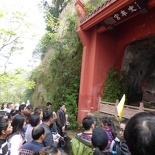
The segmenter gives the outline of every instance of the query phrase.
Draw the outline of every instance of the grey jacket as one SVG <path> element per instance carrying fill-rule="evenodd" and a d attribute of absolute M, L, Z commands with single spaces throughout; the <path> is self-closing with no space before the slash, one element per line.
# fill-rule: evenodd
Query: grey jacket
<path fill-rule="evenodd" d="M 54 142 L 52 132 L 50 130 L 49 126 L 47 125 L 43 122 L 40 126 L 44 127 L 46 134 L 45 138 L 43 142 L 43 143 L 45 147 L 48 146 L 56 146 L 57 148 L 57 144 L 58 143 Z"/>

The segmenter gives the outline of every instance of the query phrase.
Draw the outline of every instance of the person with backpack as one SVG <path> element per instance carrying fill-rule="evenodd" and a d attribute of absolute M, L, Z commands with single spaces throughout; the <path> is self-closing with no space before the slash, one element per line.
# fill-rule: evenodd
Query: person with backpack
<path fill-rule="evenodd" d="M 114 155 L 121 155 L 121 149 L 120 151 L 121 146 L 121 142 L 119 138 L 117 137 L 115 137 L 115 138 L 111 143 L 109 151 Z"/>
<path fill-rule="evenodd" d="M 110 149 L 110 153 L 111 151 L 113 155 L 131 155 L 131 154 L 128 149 L 128 147 L 124 139 L 124 132 L 126 125 L 128 121 L 128 119 L 123 119 L 120 123 L 120 134 L 122 140 L 123 138 L 122 143 L 120 140 L 116 135 L 115 139 L 111 142 Z"/>
<path fill-rule="evenodd" d="M 124 138 L 124 133 L 126 126 L 128 122 L 128 119 L 123 119 L 120 123 L 120 134 L 122 137 L 123 141 L 121 142 L 120 149 L 121 155 L 131 155 L 130 151 L 129 151 L 128 147 Z"/>

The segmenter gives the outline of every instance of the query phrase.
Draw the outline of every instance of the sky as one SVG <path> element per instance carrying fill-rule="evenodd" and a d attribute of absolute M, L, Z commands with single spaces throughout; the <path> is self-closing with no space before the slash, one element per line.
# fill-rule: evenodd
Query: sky
<path fill-rule="evenodd" d="M 18 11 L 24 12 L 26 13 L 28 17 L 27 18 L 28 22 L 31 23 L 31 27 L 25 31 L 27 31 L 27 32 L 23 39 L 22 37 L 22 42 L 24 42 L 23 47 L 25 48 L 21 51 L 18 51 L 17 54 L 13 54 L 15 55 L 11 57 L 10 61 L 10 65 L 8 65 L 7 70 L 11 70 L 17 68 L 23 68 L 27 70 L 31 70 L 33 65 L 33 68 L 39 64 L 39 61 L 35 62 L 34 61 L 32 58 L 32 53 L 42 36 L 44 35 L 45 31 L 45 25 L 44 21 L 43 14 L 39 9 L 38 7 L 38 3 L 41 1 L 39 0 L 0 0 L 1 4 L 2 4 L 3 1 L 3 8 L 4 8 L 9 11 L 13 10 Z M 0 62 L 0 66 L 2 66 L 3 61 L 1 58 Z M 0 9 L 2 10 L 1 7 Z M 33 35 L 34 37 L 31 36 Z M 1 6 L 2 8 L 2 5 Z"/>

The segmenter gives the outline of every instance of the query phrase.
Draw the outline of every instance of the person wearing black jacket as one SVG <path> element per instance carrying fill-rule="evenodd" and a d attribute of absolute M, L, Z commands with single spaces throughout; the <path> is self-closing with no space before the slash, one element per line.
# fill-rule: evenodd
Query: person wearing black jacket
<path fill-rule="evenodd" d="M 125 119 L 121 121 L 120 124 L 120 135 L 122 136 L 123 140 L 120 145 L 120 149 L 121 155 L 131 155 L 130 151 L 129 150 L 125 140 L 124 139 L 124 133 L 126 125 L 128 121 L 128 119 Z"/>
<path fill-rule="evenodd" d="M 59 134 L 63 137 L 64 137 L 66 124 L 65 108 L 65 104 L 60 104 L 59 106 L 59 110 L 57 112 L 57 118 L 56 123 L 59 129 Z"/>
<path fill-rule="evenodd" d="M 50 110 L 44 110 L 43 113 L 43 122 L 40 126 L 44 127 L 46 134 L 45 138 L 43 142 L 44 146 L 52 146 L 52 145 L 57 147 L 58 141 L 56 141 L 52 140 L 56 138 L 53 137 L 53 135 L 50 129 L 51 124 L 54 122 L 53 116 L 53 112 Z"/>

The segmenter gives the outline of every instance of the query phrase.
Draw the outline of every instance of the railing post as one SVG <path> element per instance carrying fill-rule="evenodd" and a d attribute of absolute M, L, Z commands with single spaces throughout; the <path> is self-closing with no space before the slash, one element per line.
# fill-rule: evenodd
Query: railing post
<path fill-rule="evenodd" d="M 101 98 L 101 96 L 99 96 L 98 106 L 98 110 L 100 110 Z"/>
<path fill-rule="evenodd" d="M 115 105 L 116 107 L 118 105 L 119 101 L 117 98 Z"/>
<path fill-rule="evenodd" d="M 142 112 L 144 111 L 144 106 L 143 102 L 140 102 L 139 111 Z"/>
<path fill-rule="evenodd" d="M 115 119 L 118 119 L 117 115 L 118 116 L 117 110 L 117 106 L 119 102 L 119 100 L 117 98 L 115 105 L 115 112 L 114 117 L 115 115 Z"/>

